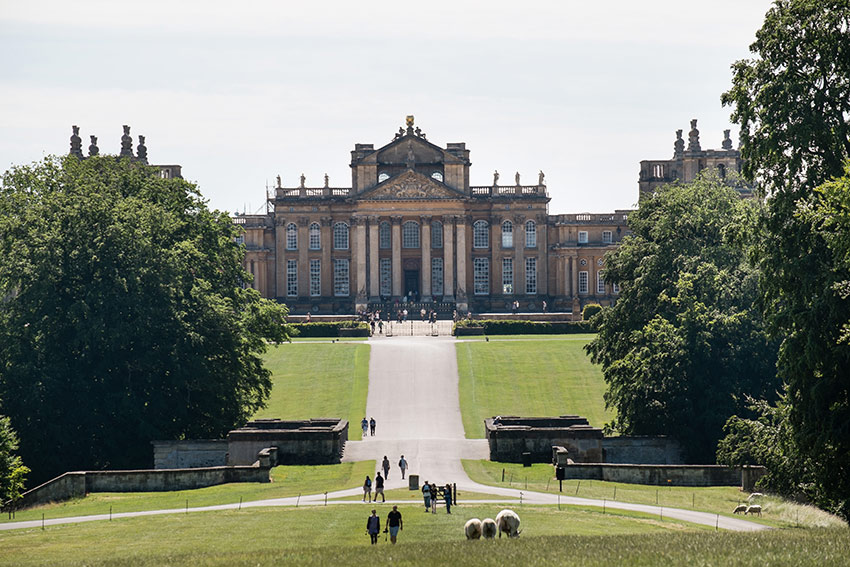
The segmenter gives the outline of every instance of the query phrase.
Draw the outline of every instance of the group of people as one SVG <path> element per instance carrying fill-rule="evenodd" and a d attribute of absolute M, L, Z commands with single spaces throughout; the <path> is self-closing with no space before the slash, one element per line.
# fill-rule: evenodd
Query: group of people
<path fill-rule="evenodd" d="M 426 514 L 428 512 L 436 513 L 437 505 L 441 491 L 445 502 L 447 514 L 451 514 L 452 498 L 452 488 L 451 484 L 446 484 L 445 487 L 440 487 L 434 483 L 424 482 L 422 490 Z"/>
<path fill-rule="evenodd" d="M 373 417 L 368 420 L 365 416 L 361 421 L 361 426 L 363 438 L 367 436 L 367 433 L 371 435 L 371 436 L 375 436 L 376 426 L 376 421 Z"/>
<path fill-rule="evenodd" d="M 385 455 L 380 466 L 383 471 L 383 476 L 380 470 L 376 473 L 374 481 L 367 474 L 363 486 L 363 502 L 367 501 L 372 502 L 373 483 L 374 485 L 374 501 L 377 502 L 378 495 L 382 497 L 382 502 L 385 502 L 384 485 L 385 480 L 388 479 L 391 466 L 387 456 Z M 409 465 L 402 454 L 397 464 L 401 472 L 401 478 L 404 479 Z"/>
<path fill-rule="evenodd" d="M 398 510 L 397 506 L 393 506 L 392 511 L 388 512 L 384 533 L 388 533 L 392 544 L 396 544 L 399 530 L 403 530 L 403 522 L 401 513 Z M 366 530 L 371 539 L 371 544 L 376 544 L 381 531 L 380 526 L 380 518 L 378 517 L 375 508 L 367 520 Z"/>

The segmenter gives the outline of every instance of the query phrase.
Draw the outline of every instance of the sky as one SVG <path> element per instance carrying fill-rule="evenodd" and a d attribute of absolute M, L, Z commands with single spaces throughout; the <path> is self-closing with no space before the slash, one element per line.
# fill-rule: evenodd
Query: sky
<path fill-rule="evenodd" d="M 538 1 L 464 1 L 244 1 L 0 0 L 0 170 L 68 152 L 72 124 L 79 125 L 84 149 L 96 134 L 101 153 L 119 153 L 123 124 L 131 125 L 132 136 L 145 135 L 150 163 L 182 165 L 184 177 L 196 183 L 213 208 L 249 213 L 265 211 L 266 188 L 281 174 L 284 186 L 297 186 L 302 172 L 309 186 L 321 186 L 326 172 L 333 187 L 351 186 L 350 153 L 356 143 L 387 144 L 410 113 L 432 143 L 465 142 L 471 153 L 471 185 L 491 185 L 494 169 L 510 184 L 518 171 L 524 184 L 536 183 L 538 170 L 545 172 L 551 213 L 607 212 L 634 207 L 637 200 L 639 161 L 671 158 L 676 129 L 688 131 L 691 118 L 698 118 L 703 148 L 720 148 L 724 128 L 737 132 L 719 98 L 730 87 L 732 62 L 750 56 L 748 49 L 772 2 L 765 0 Z"/>

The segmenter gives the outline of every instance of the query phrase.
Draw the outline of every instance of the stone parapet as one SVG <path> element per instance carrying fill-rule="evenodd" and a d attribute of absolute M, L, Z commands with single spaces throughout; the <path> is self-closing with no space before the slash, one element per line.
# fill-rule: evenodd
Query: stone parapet
<path fill-rule="evenodd" d="M 490 449 L 490 459 L 495 461 L 512 462 L 522 462 L 522 453 L 529 452 L 533 462 L 551 462 L 553 446 L 564 446 L 568 451 L 571 459 L 576 462 L 601 462 L 603 457 L 602 448 L 603 433 L 601 429 L 590 426 L 586 418 L 572 414 L 558 417 L 530 417 L 500 416 L 496 418 L 485 419 L 485 430 Z"/>
<path fill-rule="evenodd" d="M 272 419 L 251 421 L 243 427 L 229 432 L 227 437 L 228 447 L 228 465 L 247 465 L 255 462 L 260 451 L 268 447 L 277 447 L 277 463 L 282 464 L 332 464 L 340 462 L 348 432 L 348 421 L 337 418 L 318 418 L 306 420 L 286 420 Z"/>
<path fill-rule="evenodd" d="M 565 479 L 593 480 L 661 486 L 691 486 L 695 487 L 716 486 L 742 486 L 742 469 L 738 467 L 729 467 L 717 465 L 649 465 L 593 463 L 576 463 L 565 466 Z"/>

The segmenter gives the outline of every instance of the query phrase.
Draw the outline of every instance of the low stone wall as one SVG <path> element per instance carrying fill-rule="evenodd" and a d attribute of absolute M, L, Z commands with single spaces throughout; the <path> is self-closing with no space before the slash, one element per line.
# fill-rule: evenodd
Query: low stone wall
<path fill-rule="evenodd" d="M 497 418 L 485 419 L 485 430 L 490 450 L 490 459 L 494 461 L 513 462 L 522 462 L 522 453 L 530 452 L 532 461 L 550 463 L 552 459 L 552 446 L 562 446 L 567 448 L 572 461 L 597 463 L 602 461 L 602 430 L 589 425 L 586 419 L 580 416 L 532 417 L 501 416 Z"/>
<path fill-rule="evenodd" d="M 226 466 L 227 462 L 228 443 L 226 439 L 220 440 L 197 440 L 175 441 L 153 441 L 154 457 L 154 469 L 175 469 Z"/>
<path fill-rule="evenodd" d="M 306 464 L 311 465 L 340 463 L 348 431 L 348 421 L 337 418 L 319 418 L 307 420 L 257 420 L 250 422 L 244 427 L 228 432 L 228 465 L 245 465 L 254 463 L 260 450 L 269 447 L 277 447 L 277 462 L 282 465 L 293 464 Z"/>
<path fill-rule="evenodd" d="M 620 436 L 616 437 L 606 437 L 602 440 L 603 462 L 613 464 L 683 464 L 684 460 L 681 446 L 675 439 L 661 436 Z"/>
<path fill-rule="evenodd" d="M 696 487 L 719 486 L 742 486 L 741 468 L 716 465 L 647 465 L 590 463 L 580 464 L 576 463 L 565 466 L 565 475 L 566 479 L 596 480 L 635 484 L 666 486 L 692 486 Z"/>
<path fill-rule="evenodd" d="M 554 313 L 540 313 L 519 312 L 515 314 L 511 313 L 487 313 L 473 314 L 472 319 L 479 320 L 520 320 L 529 321 L 552 322 L 569 322 L 574 320 L 571 313 L 558 312 Z"/>
<path fill-rule="evenodd" d="M 50 502 L 54 502 L 83 497 L 90 492 L 151 492 L 195 489 L 227 483 L 240 482 L 270 482 L 269 469 L 252 466 L 240 467 L 223 466 L 200 468 L 160 470 L 152 469 L 138 470 L 70 472 L 24 493 L 15 506 L 20 509 Z"/>

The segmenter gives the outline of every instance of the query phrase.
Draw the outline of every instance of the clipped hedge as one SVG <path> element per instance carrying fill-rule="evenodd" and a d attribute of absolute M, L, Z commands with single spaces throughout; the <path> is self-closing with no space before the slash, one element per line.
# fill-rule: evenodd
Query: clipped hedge
<path fill-rule="evenodd" d="M 565 322 L 550 322 L 515 320 L 461 320 L 454 325 L 453 334 L 458 334 L 457 329 L 472 328 L 483 328 L 483 333 L 489 335 L 549 334 L 567 334 L 588 333 L 595 332 L 592 326 L 588 321 Z"/>
<path fill-rule="evenodd" d="M 338 321 L 336 322 L 324 322 L 294 323 L 290 324 L 294 331 L 292 336 L 302 338 L 334 338 L 342 336 L 343 331 L 345 336 L 369 336 L 369 327 L 365 322 L 359 321 Z"/>

